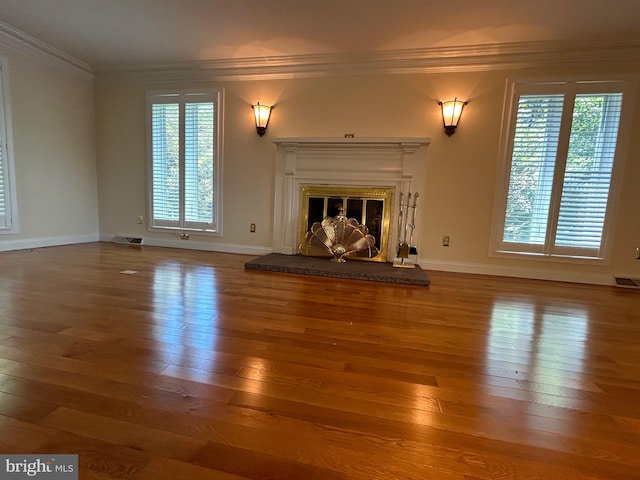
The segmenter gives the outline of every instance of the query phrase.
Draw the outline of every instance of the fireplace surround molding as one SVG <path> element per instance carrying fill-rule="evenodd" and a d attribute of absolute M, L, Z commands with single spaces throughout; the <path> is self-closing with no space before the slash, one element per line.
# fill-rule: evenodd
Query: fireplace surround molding
<path fill-rule="evenodd" d="M 300 240 L 301 205 L 301 191 L 307 186 L 370 188 L 392 188 L 392 193 L 388 241 L 391 246 L 398 245 L 398 233 L 399 194 L 411 192 L 422 194 L 426 185 L 426 153 L 431 139 L 424 137 L 386 137 L 364 138 L 296 137 L 292 138 L 273 138 L 272 142 L 277 146 L 275 172 L 273 241 L 273 252 L 291 255 L 297 254 Z M 422 223 L 421 209 L 417 208 L 415 223 L 416 227 L 413 237 L 413 245 L 419 245 L 419 233 Z"/>

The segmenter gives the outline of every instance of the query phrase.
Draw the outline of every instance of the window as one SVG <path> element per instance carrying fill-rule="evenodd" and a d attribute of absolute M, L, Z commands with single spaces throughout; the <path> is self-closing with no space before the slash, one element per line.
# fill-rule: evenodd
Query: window
<path fill-rule="evenodd" d="M 0 57 L 0 233 L 17 233 L 17 219 L 15 189 L 15 182 L 13 174 L 13 159 L 11 145 L 11 129 L 9 100 L 7 84 L 6 62 Z"/>
<path fill-rule="evenodd" d="M 222 91 L 151 93 L 147 95 L 147 102 L 149 129 L 150 227 L 154 229 L 172 229 L 197 231 L 221 235 L 220 218 L 222 147 Z"/>
<path fill-rule="evenodd" d="M 498 195 L 494 232 L 496 251 L 560 257 L 604 258 L 614 175 L 620 161 L 619 134 L 626 81 L 606 82 L 572 82 L 513 85 L 512 103 L 507 111 L 509 128 L 503 149 L 505 165 Z"/>

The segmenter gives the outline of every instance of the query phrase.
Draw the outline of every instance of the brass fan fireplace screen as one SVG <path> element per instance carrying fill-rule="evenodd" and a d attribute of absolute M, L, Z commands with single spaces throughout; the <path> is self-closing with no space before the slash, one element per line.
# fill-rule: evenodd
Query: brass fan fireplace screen
<path fill-rule="evenodd" d="M 349 219 L 353 219 L 368 229 L 368 233 L 374 237 L 377 254 L 371 258 L 357 256 L 351 257 L 365 260 L 383 262 L 387 261 L 387 256 L 392 188 L 335 187 L 320 185 L 308 185 L 301 189 L 300 245 L 304 247 L 306 234 L 311 231 L 314 223 L 321 222 L 328 217 L 338 217 L 342 214 Z M 313 250 L 303 248 L 300 253 L 304 255 L 315 255 Z"/>

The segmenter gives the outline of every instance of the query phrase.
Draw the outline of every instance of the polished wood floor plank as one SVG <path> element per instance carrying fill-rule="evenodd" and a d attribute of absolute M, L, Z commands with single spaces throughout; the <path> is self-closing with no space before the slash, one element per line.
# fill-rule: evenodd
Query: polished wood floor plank
<path fill-rule="evenodd" d="M 136 476 L 136 480 L 209 480 L 213 479 L 218 480 L 247 480 L 247 477 L 243 477 L 195 465 L 193 463 L 178 461 L 161 457 L 156 457 L 141 470 L 140 474 Z"/>
<path fill-rule="evenodd" d="M 180 460 L 189 460 L 198 454 L 198 452 L 206 446 L 208 442 L 186 435 L 181 435 L 163 430 L 145 427 L 122 420 L 116 420 L 102 416 L 70 409 L 65 407 L 60 407 L 38 423 L 54 428 L 60 429 L 80 435 L 117 444 L 123 444 L 131 448 L 158 456 Z"/>
<path fill-rule="evenodd" d="M 79 435 L 63 430 L 43 427 L 49 432 L 50 440 L 42 445 L 33 453 L 47 454 L 45 453 L 72 452 L 78 455 L 79 471 L 79 478 L 84 478 L 85 469 L 116 478 L 128 480 L 134 480 L 139 473 L 150 461 L 153 457 L 148 453 L 140 451 L 125 444 L 117 444 Z"/>
<path fill-rule="evenodd" d="M 560 479 L 581 480 L 639 479 L 640 452 L 640 293 L 607 287 L 433 272 L 429 288 L 243 270 L 249 256 L 196 251 L 94 243 L 0 253 L 0 453 L 79 453 L 81 479 L 193 479 L 250 480 L 300 478 L 364 480 L 419 479 L 450 480 Z"/>

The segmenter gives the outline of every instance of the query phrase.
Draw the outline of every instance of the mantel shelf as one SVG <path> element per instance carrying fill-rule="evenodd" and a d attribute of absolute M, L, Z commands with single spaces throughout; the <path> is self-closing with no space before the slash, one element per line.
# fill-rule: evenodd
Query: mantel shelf
<path fill-rule="evenodd" d="M 431 139 L 427 137 L 293 137 L 289 138 L 283 137 L 271 138 L 272 143 L 279 145 L 327 145 L 325 146 L 338 145 L 344 146 L 351 145 L 421 145 L 430 145 Z"/>

